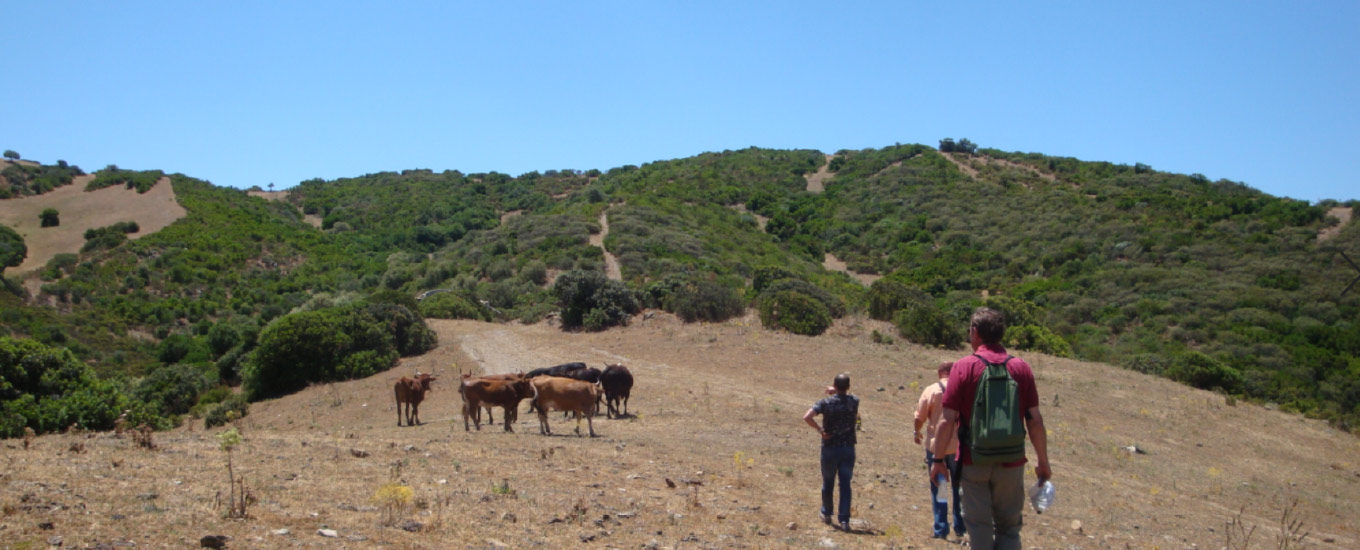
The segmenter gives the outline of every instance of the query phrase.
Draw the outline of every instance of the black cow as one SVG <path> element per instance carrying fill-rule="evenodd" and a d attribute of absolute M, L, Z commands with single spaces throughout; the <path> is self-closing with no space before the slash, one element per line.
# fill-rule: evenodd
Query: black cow
<path fill-rule="evenodd" d="M 605 370 L 600 374 L 599 382 L 603 390 L 603 394 L 607 407 L 607 417 L 611 419 L 615 416 L 628 416 L 627 405 L 633 383 L 633 377 L 630 371 L 624 365 L 606 365 Z M 617 406 L 621 399 L 623 406 L 623 413 L 620 415 Z"/>
<path fill-rule="evenodd" d="M 563 377 L 577 379 L 573 374 L 574 373 L 588 368 L 584 362 L 570 362 L 551 367 L 534 369 L 525 374 L 525 377 L 530 379 L 542 376 L 546 376 Z M 528 412 L 532 413 L 536 411 L 536 403 L 531 400 Z M 598 380 L 598 369 L 591 369 L 596 371 L 596 378 L 593 382 Z"/>

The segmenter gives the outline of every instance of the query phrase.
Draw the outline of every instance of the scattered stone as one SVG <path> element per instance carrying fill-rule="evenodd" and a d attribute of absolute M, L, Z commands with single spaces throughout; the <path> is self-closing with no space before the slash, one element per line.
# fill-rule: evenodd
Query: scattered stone
<path fill-rule="evenodd" d="M 1081 520 L 1073 520 L 1071 523 L 1071 529 L 1078 533 L 1082 533 L 1083 527 Z"/>
<path fill-rule="evenodd" d="M 285 536 L 290 534 L 289 530 L 285 528 L 283 528 L 272 531 L 272 534 L 280 536 Z"/>
<path fill-rule="evenodd" d="M 508 548 L 509 546 L 505 543 L 496 539 L 486 539 L 487 544 L 495 548 Z"/>
<path fill-rule="evenodd" d="M 154 493 L 141 493 L 135 496 L 137 499 L 149 501 L 150 500 L 154 500 L 158 498 L 158 494 Z"/>
<path fill-rule="evenodd" d="M 517 523 L 517 516 L 510 512 L 505 512 L 501 517 L 501 521 L 507 521 L 511 523 Z"/>
<path fill-rule="evenodd" d="M 63 540 L 61 536 L 51 536 L 46 541 L 49 546 L 60 547 L 63 545 Z"/>
<path fill-rule="evenodd" d="M 637 516 L 635 512 L 620 512 L 615 515 L 619 518 L 626 519 L 632 518 Z"/>
<path fill-rule="evenodd" d="M 659 541 L 653 539 L 648 542 L 641 547 L 645 550 L 659 550 L 660 546 Z"/>
<path fill-rule="evenodd" d="M 419 522 L 412 520 L 408 520 L 401 525 L 401 529 L 410 532 L 419 532 L 423 530 L 423 524 Z"/>
<path fill-rule="evenodd" d="M 357 458 L 367 458 L 370 454 L 366 451 L 361 449 L 350 449 L 349 451 L 351 455 Z"/>
<path fill-rule="evenodd" d="M 547 522 L 547 524 L 552 524 L 563 523 L 564 521 L 563 519 L 559 517 L 555 517 Z"/>
<path fill-rule="evenodd" d="M 360 535 L 354 534 L 356 535 L 349 535 L 344 538 L 350 541 L 359 542 L 368 541 L 367 537 Z"/>
<path fill-rule="evenodd" d="M 408 445 L 403 448 L 407 452 L 418 452 L 421 450 L 416 447 L 417 446 L 412 445 Z"/>
<path fill-rule="evenodd" d="M 358 508 L 354 505 L 345 503 L 343 504 L 337 505 L 337 509 L 345 511 L 350 511 L 357 512 Z"/>
<path fill-rule="evenodd" d="M 884 392 L 885 391 L 885 387 L 878 387 L 876 391 L 880 392 Z"/>
<path fill-rule="evenodd" d="M 38 524 L 39 529 L 44 530 L 50 530 L 54 529 L 54 524 L 51 522 L 42 522 Z"/>
<path fill-rule="evenodd" d="M 201 538 L 199 542 L 201 547 L 218 549 L 225 548 L 228 541 L 232 538 L 226 535 L 208 535 Z"/>
<path fill-rule="evenodd" d="M 791 531 L 795 531 L 797 530 L 799 526 L 798 526 L 797 522 L 789 522 L 786 526 L 787 529 Z"/>
<path fill-rule="evenodd" d="M 583 534 L 579 536 L 580 541 L 584 543 L 589 542 L 596 540 L 597 536 L 592 534 L 588 535 Z"/>
<path fill-rule="evenodd" d="M 727 515 L 723 513 L 720 513 L 716 514 L 716 519 L 721 520 L 722 520 L 726 519 Z"/>
<path fill-rule="evenodd" d="M 126 516 L 122 514 L 112 514 L 110 519 L 117 520 L 122 520 L 126 518 Z"/>
<path fill-rule="evenodd" d="M 317 534 L 323 537 L 331 538 L 335 538 L 339 536 L 335 530 L 329 529 L 318 529 Z"/>
<path fill-rule="evenodd" d="M 825 548 L 837 548 L 838 546 L 832 539 L 828 538 L 822 538 L 819 543 L 819 546 Z"/>

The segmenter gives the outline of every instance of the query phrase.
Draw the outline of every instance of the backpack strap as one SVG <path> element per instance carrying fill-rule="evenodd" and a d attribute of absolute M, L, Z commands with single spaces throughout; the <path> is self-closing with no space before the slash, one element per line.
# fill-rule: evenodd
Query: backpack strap
<path fill-rule="evenodd" d="M 999 363 L 993 363 L 987 360 L 976 353 L 973 354 L 973 356 L 978 358 L 979 360 L 983 362 L 985 366 L 1006 365 L 1010 360 L 1014 358 L 1014 357 L 1008 354 L 1003 361 Z"/>

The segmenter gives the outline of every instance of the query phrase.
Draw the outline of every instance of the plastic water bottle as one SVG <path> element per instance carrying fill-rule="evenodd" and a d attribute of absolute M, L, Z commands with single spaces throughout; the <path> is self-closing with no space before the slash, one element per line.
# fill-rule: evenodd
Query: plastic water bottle
<path fill-rule="evenodd" d="M 1056 500 L 1056 488 L 1048 479 L 1034 485 L 1029 489 L 1028 494 L 1031 504 L 1037 514 L 1041 514 L 1054 504 Z"/>
<path fill-rule="evenodd" d="M 935 484 L 936 482 L 936 496 L 935 500 L 937 503 L 946 504 L 947 502 L 946 491 L 947 483 L 944 474 L 940 474 L 936 476 Z"/>

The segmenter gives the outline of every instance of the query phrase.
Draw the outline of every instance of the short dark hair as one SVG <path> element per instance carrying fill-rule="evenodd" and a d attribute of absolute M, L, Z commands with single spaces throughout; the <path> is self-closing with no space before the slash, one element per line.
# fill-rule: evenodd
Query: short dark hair
<path fill-rule="evenodd" d="M 850 378 L 848 373 L 841 373 L 834 378 L 833 387 L 838 391 L 844 392 L 848 390 L 850 386 Z"/>
<path fill-rule="evenodd" d="M 1005 317 L 1000 311 L 985 307 L 978 307 L 971 316 L 971 326 L 985 344 L 999 344 L 1003 337 L 1006 329 Z"/>
<path fill-rule="evenodd" d="M 937 367 L 937 373 L 940 372 L 948 373 L 952 370 L 953 362 L 941 362 Z"/>

